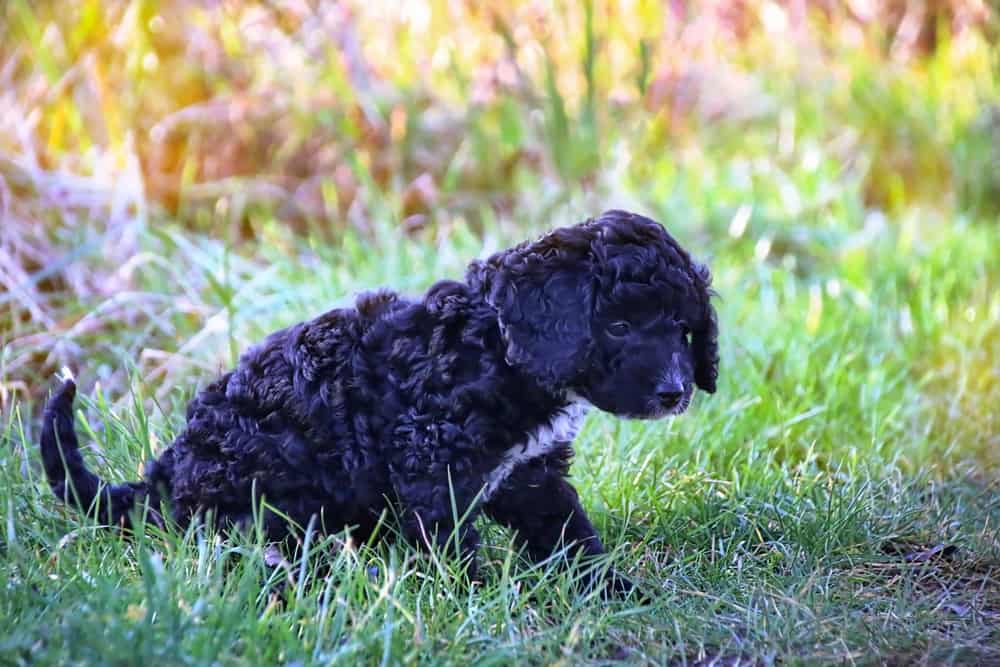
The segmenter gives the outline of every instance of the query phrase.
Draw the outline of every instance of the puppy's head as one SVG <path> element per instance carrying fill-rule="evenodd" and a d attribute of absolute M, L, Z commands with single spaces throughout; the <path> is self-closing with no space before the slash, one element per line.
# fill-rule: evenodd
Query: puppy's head
<path fill-rule="evenodd" d="M 495 308 L 506 347 L 506 360 L 552 390 L 576 394 L 604 411 L 632 418 L 655 418 L 683 412 L 689 405 L 694 385 L 710 393 L 715 391 L 718 366 L 716 315 L 710 301 L 709 270 L 694 261 L 659 224 L 636 214 L 610 210 L 599 217 L 572 227 L 557 229 L 536 242 L 525 243 L 471 266 L 469 279 L 482 285 L 487 301 Z"/>

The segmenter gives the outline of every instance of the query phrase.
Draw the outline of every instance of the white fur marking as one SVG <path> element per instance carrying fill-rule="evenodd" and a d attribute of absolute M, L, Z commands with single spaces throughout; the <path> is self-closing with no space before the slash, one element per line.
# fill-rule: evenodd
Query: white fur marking
<path fill-rule="evenodd" d="M 500 463 L 488 476 L 482 496 L 483 501 L 488 500 L 495 492 L 518 464 L 544 455 L 560 444 L 571 442 L 578 434 L 590 405 L 584 401 L 578 401 L 559 409 L 548 422 L 541 425 L 527 435 L 524 441 L 508 449 Z"/>

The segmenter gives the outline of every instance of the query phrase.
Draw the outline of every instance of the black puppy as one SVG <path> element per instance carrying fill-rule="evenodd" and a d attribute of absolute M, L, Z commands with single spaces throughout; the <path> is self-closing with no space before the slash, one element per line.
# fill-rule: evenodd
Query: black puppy
<path fill-rule="evenodd" d="M 367 540 L 386 508 L 397 508 L 405 536 L 417 545 L 443 544 L 455 531 L 455 513 L 466 518 L 455 535 L 474 577 L 477 536 L 471 520 L 479 510 L 514 530 L 530 557 L 542 560 L 563 543 L 587 555 L 604 553 L 603 546 L 566 478 L 575 435 L 590 406 L 622 417 L 654 419 L 686 410 L 695 385 L 710 393 L 715 391 L 718 364 L 716 316 L 710 303 L 709 274 L 656 222 L 629 212 L 611 211 L 470 264 L 464 282 L 440 281 L 415 301 L 385 290 L 359 297 L 355 308 L 338 309 L 275 333 L 243 355 L 237 367 L 200 391 L 188 406 L 186 429 L 147 469 L 142 482 L 107 485 L 84 466 L 73 425 L 74 382 L 67 380 L 46 405 L 41 443 L 45 471 L 54 494 L 112 524 L 130 525 L 133 509 L 145 502 L 155 518 L 162 501 L 181 527 L 209 509 L 219 526 L 242 526 L 252 522 L 255 494 L 278 511 L 263 513 L 268 537 L 281 540 L 289 531 L 286 517 L 305 527 L 312 517 L 328 532 L 350 527 L 356 540 Z M 613 575 L 607 585 L 627 590 L 627 580 Z"/>

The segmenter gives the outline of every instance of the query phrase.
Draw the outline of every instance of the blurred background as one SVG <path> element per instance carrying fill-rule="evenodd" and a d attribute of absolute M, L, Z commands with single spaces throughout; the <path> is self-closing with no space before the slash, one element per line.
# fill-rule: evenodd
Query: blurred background
<path fill-rule="evenodd" d="M 845 434 L 898 446 L 918 441 L 935 453 L 992 462 L 998 444 L 1000 272 L 1000 16 L 993 0 L 582 1 L 248 2 L 165 0 L 50 2 L 7 0 L 0 10 L 0 394 L 5 412 L 24 400 L 32 411 L 64 363 L 118 397 L 136 382 L 161 401 L 193 377 L 206 377 L 230 364 L 241 349 L 267 332 L 319 313 L 361 289 L 385 284 L 415 292 L 436 278 L 460 276 L 466 261 L 551 227 L 578 221 L 614 205 L 655 216 L 715 271 L 723 328 L 723 395 L 737 405 L 793 458 L 843 446 Z M 725 435 L 727 415 L 721 406 L 714 425 Z"/>

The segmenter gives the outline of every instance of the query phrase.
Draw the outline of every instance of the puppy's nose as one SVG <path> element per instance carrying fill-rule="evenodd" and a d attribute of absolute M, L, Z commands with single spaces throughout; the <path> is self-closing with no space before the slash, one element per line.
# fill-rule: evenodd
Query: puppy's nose
<path fill-rule="evenodd" d="M 662 405 L 666 407 L 672 407 L 680 401 L 683 395 L 683 388 L 679 383 L 673 382 L 667 382 L 657 386 L 657 395 Z"/>

